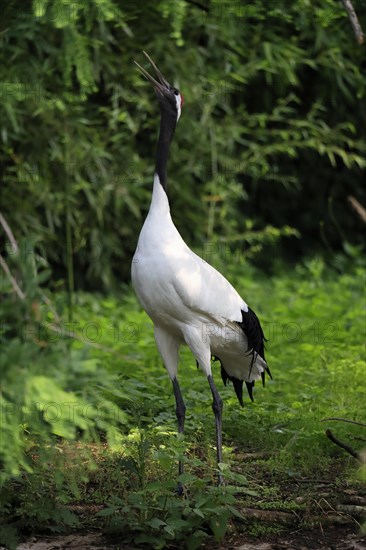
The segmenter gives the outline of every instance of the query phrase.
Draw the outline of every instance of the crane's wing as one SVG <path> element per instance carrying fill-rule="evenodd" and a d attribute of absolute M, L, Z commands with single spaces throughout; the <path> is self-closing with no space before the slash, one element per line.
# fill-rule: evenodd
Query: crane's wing
<path fill-rule="evenodd" d="M 174 288 L 182 303 L 191 312 L 196 312 L 203 322 L 212 322 L 229 329 L 225 334 L 217 356 L 221 364 L 221 372 L 224 383 L 228 380 L 232 381 L 239 400 L 242 405 L 242 391 L 243 379 L 246 383 L 249 395 L 253 400 L 252 389 L 255 380 L 262 377 L 263 383 L 265 370 L 270 374 L 268 367 L 265 361 L 264 346 L 265 337 L 257 315 L 248 306 L 225 277 L 215 269 L 196 255 L 188 248 L 180 257 L 179 268 L 174 271 Z"/>
<path fill-rule="evenodd" d="M 247 312 L 249 307 L 225 277 L 209 264 L 194 253 L 188 247 L 180 257 L 179 266 L 175 264 L 174 280 L 173 285 L 182 303 L 189 309 L 205 315 L 210 319 L 215 321 L 221 324 L 225 324 L 229 321 L 240 323 L 242 320 L 242 311 Z"/>

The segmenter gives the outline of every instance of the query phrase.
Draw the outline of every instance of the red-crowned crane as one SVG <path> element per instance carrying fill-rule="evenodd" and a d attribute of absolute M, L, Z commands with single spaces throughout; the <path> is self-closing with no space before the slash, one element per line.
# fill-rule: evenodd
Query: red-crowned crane
<path fill-rule="evenodd" d="M 221 374 L 224 384 L 229 380 L 233 383 L 239 402 L 243 406 L 242 388 L 244 380 L 252 400 L 252 390 L 255 381 L 261 378 L 264 384 L 265 372 L 270 373 L 264 357 L 264 335 L 258 318 L 223 275 L 190 250 L 172 221 L 167 193 L 167 162 L 171 143 L 183 104 L 183 95 L 167 81 L 150 57 L 144 52 L 156 73 L 156 79 L 137 63 L 138 68 L 154 87 L 160 108 L 161 116 L 151 205 L 139 237 L 137 248 L 132 263 L 132 283 L 141 304 L 153 322 L 156 344 L 172 382 L 176 403 L 176 412 L 179 433 L 184 431 L 185 407 L 178 380 L 178 349 L 183 343 L 190 348 L 198 365 L 207 377 L 212 394 L 216 428 L 217 462 L 222 463 L 222 401 L 214 383 L 211 367 L 211 357 L 217 358 L 221 364 Z M 183 464 L 179 462 L 179 473 L 183 473 Z M 219 483 L 223 480 L 219 473 Z"/>

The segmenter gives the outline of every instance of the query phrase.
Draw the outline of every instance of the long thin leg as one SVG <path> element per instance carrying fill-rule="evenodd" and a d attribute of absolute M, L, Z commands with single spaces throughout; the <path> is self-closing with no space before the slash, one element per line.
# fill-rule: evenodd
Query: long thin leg
<path fill-rule="evenodd" d="M 208 380 L 211 390 L 213 397 L 213 401 L 212 408 L 215 416 L 216 436 L 217 460 L 218 464 L 222 462 L 222 417 L 223 403 L 221 398 L 214 383 L 212 375 L 208 375 Z M 220 486 L 222 483 L 222 476 L 219 470 L 218 477 L 218 482 Z"/>
<path fill-rule="evenodd" d="M 184 433 L 184 425 L 186 408 L 183 400 L 178 380 L 176 377 L 172 381 L 173 387 L 176 403 L 176 413 L 178 425 L 178 433 Z M 183 467 L 183 463 L 180 459 L 179 464 L 179 475 L 183 474 L 184 469 Z M 183 494 L 183 487 L 180 481 L 178 484 L 178 494 Z"/>

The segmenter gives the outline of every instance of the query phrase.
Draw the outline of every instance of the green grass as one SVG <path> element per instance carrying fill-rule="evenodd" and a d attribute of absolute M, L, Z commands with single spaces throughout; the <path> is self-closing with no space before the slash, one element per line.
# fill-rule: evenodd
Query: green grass
<path fill-rule="evenodd" d="M 112 533 L 123 533 L 126 544 L 146 544 L 157 549 L 181 539 L 188 548 L 198 548 L 209 535 L 220 541 L 228 529 L 235 532 L 236 522 L 244 522 L 240 510 L 245 506 L 310 514 L 316 494 L 306 495 L 306 505 L 297 503 L 296 497 L 304 496 L 303 490 L 295 487 L 294 480 L 310 478 L 334 481 L 335 499 L 338 487 L 359 487 L 361 473 L 355 460 L 327 439 L 324 431 L 330 427 L 339 438 L 359 450 L 364 427 L 337 421 L 321 421 L 332 416 L 365 422 L 365 316 L 363 300 L 364 277 L 361 268 L 341 275 L 327 270 L 320 259 L 267 278 L 248 268 L 244 274 L 234 265 L 227 274 L 245 299 L 258 313 L 268 339 L 266 355 L 273 377 L 264 388 L 256 384 L 254 404 L 247 398 L 243 409 L 238 405 L 232 386 L 222 387 L 217 363 L 213 365 L 213 373 L 224 402 L 224 470 L 229 484 L 221 490 L 215 486 L 214 424 L 209 386 L 188 349 L 181 348 L 179 378 L 187 409 L 185 439 L 176 436 L 175 404 L 170 383 L 155 346 L 152 323 L 141 309 L 130 289 L 123 297 L 80 294 L 75 295 L 74 328 L 81 339 L 73 341 L 70 357 L 59 376 L 60 390 L 48 394 L 39 387 L 46 380 L 38 372 L 38 408 L 43 411 L 40 401 L 57 401 L 61 416 L 56 419 L 44 414 L 41 420 L 48 425 L 51 435 L 50 444 L 37 443 L 37 434 L 28 426 L 23 434 L 30 442 L 24 453 L 28 469 L 4 482 L 2 495 L 3 517 L 7 525 L 1 538 L 10 541 L 16 530 L 35 531 L 41 529 L 61 530 L 85 527 L 103 528 Z M 177 479 L 177 460 L 185 453 L 185 497 L 181 500 L 173 494 Z M 83 354 L 83 362 L 72 360 L 73 354 Z M 255 523 L 246 530 L 252 534 L 258 531 Z M 70 401 L 76 416 L 70 418 Z"/>
<path fill-rule="evenodd" d="M 224 400 L 224 430 L 226 443 L 250 449 L 254 448 L 285 453 L 289 458 L 299 451 L 304 465 L 318 462 L 319 454 L 334 450 L 324 436 L 324 430 L 329 425 L 319 422 L 328 417 L 341 417 L 361 421 L 366 420 L 362 405 L 366 397 L 364 380 L 365 364 L 364 344 L 365 340 L 365 313 L 363 309 L 363 271 L 351 274 L 337 275 L 325 272 L 321 259 L 295 269 L 292 273 L 268 278 L 255 276 L 250 272 L 247 277 L 231 275 L 238 289 L 260 317 L 268 340 L 266 354 L 273 377 L 264 388 L 256 384 L 254 405 L 247 398 L 244 410 L 239 407 L 231 385 L 225 389 L 221 384 L 218 364 L 213 364 L 213 372 Z M 112 391 L 113 396 L 131 417 L 138 413 L 140 426 L 156 425 L 175 428 L 174 401 L 170 383 L 155 346 L 152 324 L 130 293 L 121 303 L 115 298 L 102 299 L 98 304 L 91 295 L 79 296 L 75 312 L 82 326 L 94 322 L 102 327 L 98 343 L 114 349 L 120 356 L 93 349 L 92 354 L 100 360 L 104 367 L 119 375 L 121 384 Z M 180 356 L 179 379 L 187 406 L 187 438 L 203 429 L 213 434 L 213 421 L 211 407 L 211 396 L 207 382 L 201 371 L 196 369 L 195 361 L 188 348 L 182 348 Z M 360 431 L 350 425 L 336 424 L 341 436 Z"/>

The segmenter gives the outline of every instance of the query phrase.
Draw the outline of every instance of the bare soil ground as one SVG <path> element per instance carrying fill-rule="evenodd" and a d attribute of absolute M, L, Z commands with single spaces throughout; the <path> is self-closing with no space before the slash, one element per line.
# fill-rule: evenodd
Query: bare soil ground
<path fill-rule="evenodd" d="M 240 538 L 236 536 L 222 544 L 212 543 L 206 546 L 207 550 L 219 549 L 232 550 L 315 550 L 366 550 L 366 537 L 357 534 L 357 529 L 349 526 L 339 526 L 322 529 L 320 525 L 318 528 L 310 530 L 296 530 L 278 536 L 264 537 L 260 539 L 244 536 Z M 134 550 L 132 546 L 120 545 L 115 541 L 110 540 L 99 533 L 76 533 L 65 536 L 36 536 L 19 545 L 17 550 L 125 550 Z"/>

